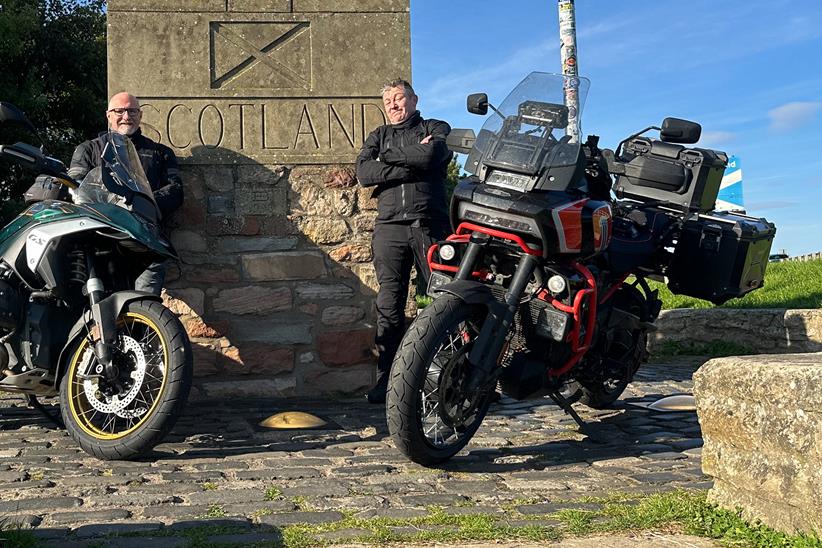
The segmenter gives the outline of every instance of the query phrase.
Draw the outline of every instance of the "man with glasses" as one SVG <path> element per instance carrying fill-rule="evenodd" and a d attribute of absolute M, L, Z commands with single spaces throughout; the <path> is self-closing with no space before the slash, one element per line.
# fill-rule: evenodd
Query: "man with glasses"
<path fill-rule="evenodd" d="M 446 138 L 452 128 L 445 122 L 433 119 L 423 119 L 416 109 L 418 98 L 408 81 L 397 79 L 383 86 L 382 95 L 385 112 L 390 123 L 377 128 L 368 136 L 357 159 L 357 178 L 362 186 L 373 187 L 372 196 L 378 199 L 378 214 L 372 241 L 373 259 L 379 286 L 376 302 L 377 320 L 376 347 L 379 352 L 377 384 L 365 394 L 368 401 L 376 404 L 385 403 L 390 367 L 405 330 L 405 309 L 412 265 L 416 264 L 417 272 L 427 282 L 429 275 L 426 253 L 432 243 L 445 238 L 450 227 L 447 211 L 445 183 L 447 168 L 452 156 L 446 145 Z"/>
<path fill-rule="evenodd" d="M 114 131 L 130 138 L 140 157 L 142 167 L 154 193 L 154 197 L 164 219 L 168 219 L 173 212 L 181 206 L 183 199 L 183 188 L 176 157 L 171 149 L 144 136 L 140 129 L 142 113 L 138 99 L 125 91 L 111 97 L 106 114 L 109 130 Z M 101 165 L 101 156 L 105 143 L 106 131 L 94 139 L 82 143 L 75 149 L 68 173 L 77 180 L 82 180 L 89 171 Z M 134 289 L 160 294 L 164 283 L 166 267 L 164 262 L 151 264 L 136 281 Z"/>

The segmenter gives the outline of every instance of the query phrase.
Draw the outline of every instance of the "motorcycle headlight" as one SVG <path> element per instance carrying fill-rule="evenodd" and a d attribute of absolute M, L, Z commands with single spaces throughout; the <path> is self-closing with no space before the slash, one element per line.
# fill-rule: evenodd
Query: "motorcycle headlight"
<path fill-rule="evenodd" d="M 535 222 L 532 218 L 518 216 L 479 206 L 469 202 L 460 202 L 458 212 L 460 219 L 471 221 L 486 225 L 537 235 L 540 235 Z"/>
<path fill-rule="evenodd" d="M 446 261 L 450 261 L 454 258 L 456 254 L 456 250 L 453 246 L 448 244 L 443 244 L 439 249 L 439 254 L 442 259 Z"/>

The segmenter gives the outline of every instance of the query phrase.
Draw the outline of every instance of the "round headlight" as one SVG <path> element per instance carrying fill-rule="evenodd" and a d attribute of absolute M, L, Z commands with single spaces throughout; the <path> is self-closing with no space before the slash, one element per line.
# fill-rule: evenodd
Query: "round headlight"
<path fill-rule="evenodd" d="M 566 286 L 566 282 L 563 276 L 557 275 L 553 275 L 548 281 L 547 285 L 550 292 L 555 295 L 561 293 L 565 290 Z"/>
<path fill-rule="evenodd" d="M 455 248 L 451 245 L 446 244 L 439 247 L 439 254 L 442 259 L 448 261 L 452 260 L 456 256 L 456 252 Z"/>

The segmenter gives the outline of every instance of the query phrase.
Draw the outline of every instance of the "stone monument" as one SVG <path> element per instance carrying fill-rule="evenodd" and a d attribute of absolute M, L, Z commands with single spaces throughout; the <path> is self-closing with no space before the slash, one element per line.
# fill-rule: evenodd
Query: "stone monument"
<path fill-rule="evenodd" d="M 180 271 L 169 273 L 166 301 L 185 323 L 195 350 L 195 391 L 205 397 L 310 395 L 354 392 L 368 386 L 373 377 L 373 299 L 376 288 L 369 243 L 377 206 L 367 190 L 348 185 L 352 179 L 351 164 L 370 130 L 384 122 L 380 93 L 382 83 L 395 77 L 410 77 L 409 0 L 108 0 L 108 94 L 126 90 L 138 96 L 143 106 L 144 134 L 171 147 L 179 157 L 185 188 L 185 203 L 172 220 L 171 238 L 181 257 Z"/>

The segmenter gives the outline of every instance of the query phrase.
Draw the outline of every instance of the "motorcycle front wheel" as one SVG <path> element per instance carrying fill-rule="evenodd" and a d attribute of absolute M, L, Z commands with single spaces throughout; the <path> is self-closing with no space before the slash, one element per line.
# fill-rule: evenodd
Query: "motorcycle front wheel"
<path fill-rule="evenodd" d="M 181 412 L 191 386 L 193 364 L 189 339 L 182 325 L 173 313 L 157 301 L 141 300 L 127 303 L 117 320 L 117 333 L 112 355 L 118 374 L 115 380 L 106 379 L 97 368 L 98 364 L 89 338 L 82 339 L 72 354 L 68 367 L 61 381 L 60 399 L 61 411 L 67 431 L 87 453 L 104 460 L 122 460 L 136 458 L 151 450 L 170 431 Z"/>
<path fill-rule="evenodd" d="M 446 294 L 437 298 L 419 314 L 405 335 L 392 365 L 387 395 L 386 411 L 389 431 L 397 448 L 412 461 L 428 466 L 448 460 L 465 446 L 477 430 L 488 411 L 493 387 L 486 387 L 469 392 L 467 385 L 474 371 L 467 358 L 484 320 L 486 309 L 479 305 L 469 305 L 457 297 Z"/>

